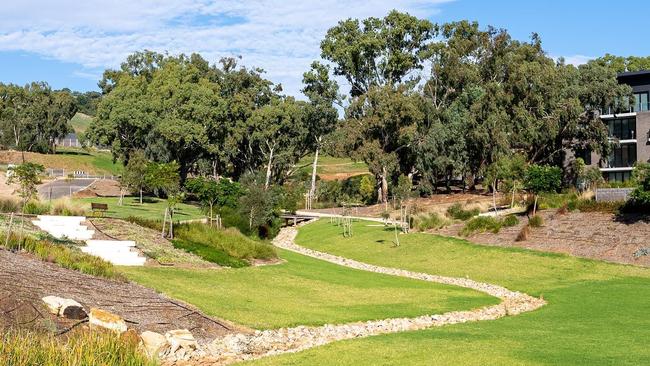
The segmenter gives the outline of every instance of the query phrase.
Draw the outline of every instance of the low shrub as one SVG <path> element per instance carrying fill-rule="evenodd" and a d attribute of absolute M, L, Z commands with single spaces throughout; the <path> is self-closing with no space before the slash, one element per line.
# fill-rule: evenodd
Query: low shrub
<path fill-rule="evenodd" d="M 539 215 L 535 215 L 529 219 L 528 226 L 533 227 L 539 227 L 543 226 L 544 222 L 543 218 Z"/>
<path fill-rule="evenodd" d="M 576 200 L 574 205 L 575 209 L 584 212 L 595 212 L 612 213 L 616 213 L 624 207 L 624 202 L 620 201 L 597 201 L 589 199 L 579 199 L 581 200 Z"/>
<path fill-rule="evenodd" d="M 178 225 L 175 230 L 175 237 L 183 241 L 213 248 L 224 253 L 233 258 L 242 260 L 263 259 L 269 259 L 276 258 L 277 254 L 272 246 L 263 242 L 252 239 L 242 234 L 237 230 L 233 228 L 229 228 L 222 230 L 204 224 L 196 223 Z M 207 257 L 203 259 L 209 260 Z"/>
<path fill-rule="evenodd" d="M 530 227 L 528 226 L 524 226 L 518 234 L 516 238 L 515 237 L 515 241 L 519 242 L 522 241 L 526 241 L 528 238 L 529 233 L 530 235 Z"/>
<path fill-rule="evenodd" d="M 50 207 L 48 204 L 38 201 L 34 200 L 30 200 L 25 204 L 24 211 L 25 214 L 37 215 L 41 215 L 48 214 L 50 211 Z"/>
<path fill-rule="evenodd" d="M 449 221 L 443 217 L 434 212 L 426 215 L 419 216 L 415 218 L 415 227 L 420 231 L 424 231 L 432 229 L 438 229 L 448 225 Z"/>
<path fill-rule="evenodd" d="M 7 243 L 6 248 L 12 250 L 21 249 L 33 254 L 41 260 L 58 264 L 62 267 L 74 270 L 91 275 L 120 280 L 125 280 L 123 276 L 118 272 L 112 264 L 98 257 L 86 254 L 76 248 L 62 244 L 56 244 L 49 240 L 40 239 L 29 236 L 26 236 L 21 239 L 13 233 Z M 1 240 L 0 246 L 4 246 L 4 240 Z M 6 234 L 2 233 L 2 239 Z"/>
<path fill-rule="evenodd" d="M 126 218 L 126 221 L 144 227 L 159 231 L 162 231 L 162 221 L 158 220 L 150 219 L 134 216 L 130 216 Z"/>
<path fill-rule="evenodd" d="M 498 233 L 502 226 L 502 222 L 494 217 L 488 216 L 479 216 L 472 219 L 468 221 L 460 232 L 460 234 L 464 236 L 468 236 L 474 233 L 481 232 L 485 232 L 489 231 L 493 233 Z"/>
<path fill-rule="evenodd" d="M 514 215 L 507 215 L 502 221 L 502 226 L 505 227 L 511 227 L 515 226 L 519 223 L 519 219 Z"/>
<path fill-rule="evenodd" d="M 213 246 L 191 241 L 180 239 L 173 239 L 172 242 L 175 248 L 184 250 L 188 252 L 196 255 L 207 261 L 223 266 L 238 268 L 249 266 L 249 263 L 243 260 L 232 257 L 229 254 L 222 250 Z"/>
<path fill-rule="evenodd" d="M 481 212 L 477 208 L 469 210 L 465 210 L 460 203 L 455 203 L 447 209 L 447 215 L 454 219 L 466 221 L 479 214 Z"/>
<path fill-rule="evenodd" d="M 16 213 L 20 212 L 20 203 L 18 200 L 11 198 L 0 198 L 0 212 L 5 213 L 9 213 L 13 212 Z"/>
<path fill-rule="evenodd" d="M 646 191 L 641 186 L 632 191 L 628 200 L 621 207 L 621 211 L 625 213 L 646 213 L 650 212 L 650 191 Z"/>
<path fill-rule="evenodd" d="M 150 359 L 144 354 L 139 351 L 138 340 L 127 337 L 120 337 L 111 332 L 106 331 L 78 329 L 66 334 L 65 338 L 57 337 L 50 333 L 12 329 L 0 335 L 0 365 L 74 366 L 81 365 L 130 366 L 153 366 L 159 363 Z"/>
<path fill-rule="evenodd" d="M 54 202 L 51 207 L 50 213 L 54 215 L 71 216 L 85 216 L 85 210 L 79 205 L 74 203 L 68 199 L 59 199 Z"/>

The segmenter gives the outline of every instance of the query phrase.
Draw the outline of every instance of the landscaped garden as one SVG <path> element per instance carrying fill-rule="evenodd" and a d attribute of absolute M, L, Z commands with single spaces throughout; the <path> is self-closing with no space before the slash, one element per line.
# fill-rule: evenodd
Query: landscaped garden
<path fill-rule="evenodd" d="M 120 218 L 125 219 L 129 217 L 139 217 L 143 219 L 158 220 L 162 221 L 167 204 L 166 200 L 154 197 L 146 197 L 142 204 L 139 203 L 139 198 L 128 196 L 123 199 L 122 205 L 118 205 L 119 197 L 103 197 L 81 198 L 74 199 L 73 202 L 79 203 L 88 211 L 90 211 L 90 203 L 103 203 L 108 205 L 108 209 L 103 215 L 107 217 Z M 179 221 L 206 218 L 199 206 L 187 203 L 179 203 L 175 206 L 174 215 L 174 219 Z"/>

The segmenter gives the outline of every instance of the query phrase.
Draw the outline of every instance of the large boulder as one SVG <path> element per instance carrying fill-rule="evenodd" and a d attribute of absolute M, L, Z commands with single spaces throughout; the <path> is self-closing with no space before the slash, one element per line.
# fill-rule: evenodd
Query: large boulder
<path fill-rule="evenodd" d="M 82 305 L 75 300 L 63 298 L 55 296 L 47 296 L 42 298 L 48 309 L 51 313 L 61 317 L 65 317 L 71 319 L 84 319 L 88 316 Z"/>
<path fill-rule="evenodd" d="M 93 327 L 99 327 L 111 330 L 119 334 L 127 331 L 127 326 L 125 322 L 121 317 L 117 315 L 101 309 L 95 308 L 91 308 L 89 316 L 89 324 Z"/>
<path fill-rule="evenodd" d="M 158 357 L 160 352 L 167 344 L 167 340 L 165 336 L 159 333 L 154 332 L 150 331 L 146 331 L 142 333 L 141 332 L 140 336 L 144 350 L 149 357 L 154 358 Z"/>

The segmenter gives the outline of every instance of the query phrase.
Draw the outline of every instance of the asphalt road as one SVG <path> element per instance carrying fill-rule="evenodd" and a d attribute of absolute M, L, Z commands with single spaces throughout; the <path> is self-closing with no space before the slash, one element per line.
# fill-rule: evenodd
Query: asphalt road
<path fill-rule="evenodd" d="M 40 197 L 44 199 L 55 199 L 69 196 L 73 193 L 80 191 L 87 187 L 95 181 L 95 179 L 59 179 L 42 185 L 38 189 Z"/>

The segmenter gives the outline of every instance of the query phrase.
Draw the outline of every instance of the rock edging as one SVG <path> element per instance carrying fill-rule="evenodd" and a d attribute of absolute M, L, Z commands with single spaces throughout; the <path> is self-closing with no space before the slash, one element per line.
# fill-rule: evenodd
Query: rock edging
<path fill-rule="evenodd" d="M 299 246 L 294 241 L 297 232 L 296 228 L 291 227 L 282 229 L 273 242 L 275 246 L 315 258 L 355 269 L 469 288 L 497 297 L 503 301 L 499 304 L 466 311 L 454 311 L 441 314 L 420 316 L 413 318 L 395 318 L 335 325 L 328 324 L 321 326 L 302 326 L 272 330 L 257 331 L 252 334 L 231 334 L 215 339 L 207 348 L 211 365 L 221 365 L 285 353 L 297 352 L 336 341 L 390 333 L 419 330 L 432 327 L 484 320 L 493 320 L 510 315 L 515 315 L 535 310 L 545 305 L 546 301 L 520 292 L 512 291 L 504 287 L 480 282 L 465 278 L 448 277 L 372 265 Z"/>

